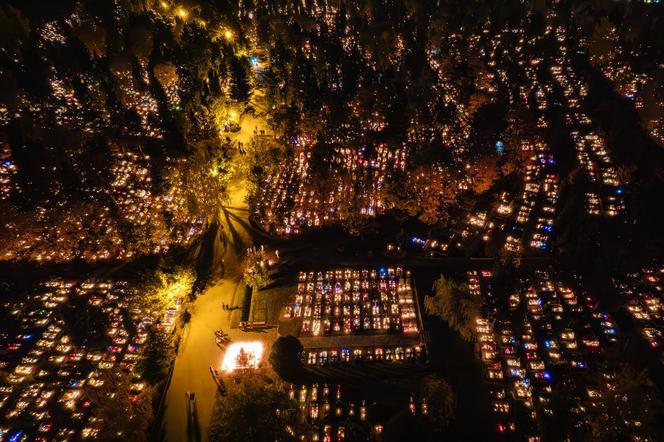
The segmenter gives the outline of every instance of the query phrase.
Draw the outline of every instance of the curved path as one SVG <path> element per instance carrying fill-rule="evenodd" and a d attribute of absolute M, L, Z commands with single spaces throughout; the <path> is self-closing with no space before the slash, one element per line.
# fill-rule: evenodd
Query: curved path
<path fill-rule="evenodd" d="M 226 250 L 224 254 L 225 277 L 198 297 L 193 306 L 191 319 L 183 334 L 166 397 L 161 425 L 163 440 L 170 442 L 195 441 L 206 441 L 217 388 L 210 372 L 210 367 L 219 368 L 222 360 L 222 353 L 215 343 L 213 331 L 222 330 L 230 335 L 231 340 L 247 339 L 253 334 L 230 328 L 232 318 L 238 321 L 233 315 L 239 316 L 240 309 L 229 312 L 222 309 L 222 303 L 234 306 L 241 305 L 243 292 L 237 288 L 241 278 L 239 267 L 240 259 L 245 249 L 253 245 L 252 234 L 256 233 L 248 218 L 249 212 L 245 201 L 246 191 L 246 181 L 242 177 L 232 181 L 229 190 L 229 201 L 220 214 L 221 226 L 226 237 Z M 234 135 L 233 143 L 242 142 L 248 146 L 257 126 L 261 129 L 266 129 L 265 121 L 246 114 L 242 120 L 241 131 Z M 196 397 L 196 409 L 192 418 L 187 407 L 185 394 L 189 391 L 194 392 Z"/>
<path fill-rule="evenodd" d="M 222 310 L 222 304 L 238 305 L 243 293 L 235 293 L 240 278 L 238 268 L 241 251 L 252 244 L 250 234 L 243 224 L 248 223 L 244 200 L 245 188 L 243 181 L 238 181 L 231 187 L 229 208 L 225 209 L 221 219 L 222 226 L 227 235 L 228 246 L 224 258 L 226 270 L 225 277 L 198 297 L 193 306 L 191 319 L 183 334 L 166 398 L 162 424 L 164 440 L 172 442 L 207 440 L 207 433 L 212 410 L 216 395 L 216 387 L 210 372 L 210 365 L 218 369 L 221 364 L 222 353 L 215 343 L 213 332 L 220 329 L 231 334 L 231 338 L 242 332 L 230 330 L 231 315 L 235 313 Z M 196 412 L 193 419 L 189 417 L 185 397 L 187 391 L 195 392 L 196 400 Z"/>

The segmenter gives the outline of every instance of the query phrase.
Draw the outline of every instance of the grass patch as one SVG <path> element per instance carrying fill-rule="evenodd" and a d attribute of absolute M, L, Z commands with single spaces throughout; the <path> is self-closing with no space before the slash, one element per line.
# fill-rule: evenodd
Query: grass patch
<path fill-rule="evenodd" d="M 258 291 L 254 290 L 250 314 L 250 320 L 256 322 L 265 321 L 270 324 L 278 324 L 283 307 L 290 302 L 291 302 L 296 291 L 296 285 L 291 284 L 273 287 L 274 286 Z"/>

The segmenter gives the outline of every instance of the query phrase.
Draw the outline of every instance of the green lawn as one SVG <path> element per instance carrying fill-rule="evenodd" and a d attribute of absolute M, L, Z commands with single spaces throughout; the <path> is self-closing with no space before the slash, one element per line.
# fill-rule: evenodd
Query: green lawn
<path fill-rule="evenodd" d="M 252 298 L 252 302 L 249 319 L 255 322 L 265 321 L 270 324 L 277 325 L 279 321 L 279 316 L 282 309 L 287 303 L 292 302 L 296 289 L 296 285 L 280 285 L 275 287 L 271 287 L 258 291 L 254 290 Z"/>

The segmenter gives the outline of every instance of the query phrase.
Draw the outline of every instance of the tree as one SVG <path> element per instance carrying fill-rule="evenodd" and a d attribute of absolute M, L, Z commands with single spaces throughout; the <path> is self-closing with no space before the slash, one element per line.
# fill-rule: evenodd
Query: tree
<path fill-rule="evenodd" d="M 127 374 L 121 370 L 103 371 L 101 376 L 98 380 L 103 381 L 102 385 L 94 387 L 89 384 L 84 388 L 84 395 L 92 404 L 91 408 L 94 416 L 99 419 L 100 427 L 97 436 L 100 440 L 115 441 L 133 441 L 140 442 L 148 440 L 147 430 L 152 419 L 151 391 L 147 389 L 137 396 L 133 395 L 131 391 L 131 383 Z"/>
<path fill-rule="evenodd" d="M 272 281 L 269 275 L 268 262 L 266 258 L 265 251 L 261 248 L 259 249 L 253 248 L 248 251 L 243 264 L 243 279 L 247 285 L 256 290 L 259 290 L 269 285 Z"/>
<path fill-rule="evenodd" d="M 330 171 L 331 165 L 335 157 L 335 150 L 333 145 L 327 141 L 324 133 L 319 131 L 316 138 L 316 142 L 313 146 L 311 153 L 311 157 L 309 161 L 310 168 L 311 180 L 315 185 L 324 185 L 330 183 Z"/>
<path fill-rule="evenodd" d="M 303 350 L 303 346 L 299 340 L 293 336 L 288 335 L 286 336 L 281 336 L 276 340 L 272 346 L 269 361 L 274 371 L 283 378 L 291 378 L 298 373 L 302 366 L 301 358 Z"/>
<path fill-rule="evenodd" d="M 447 218 L 447 212 L 443 210 L 443 198 L 446 186 L 451 186 L 450 182 L 444 183 L 441 175 L 433 172 L 427 176 L 428 182 L 424 188 L 423 197 L 421 201 L 421 211 L 418 219 L 428 225 L 435 225 Z"/>
<path fill-rule="evenodd" d="M 360 200 L 359 191 L 355 190 L 352 195 L 348 195 L 348 199 L 345 203 L 341 205 L 337 213 L 339 217 L 341 226 L 349 234 L 355 237 L 359 237 L 369 229 L 370 223 L 368 216 L 362 214 L 361 210 L 362 204 Z"/>
<path fill-rule="evenodd" d="M 426 397 L 429 412 L 428 417 L 429 424 L 432 430 L 436 432 L 442 431 L 447 427 L 454 416 L 455 406 L 455 398 L 452 389 L 448 383 L 436 376 L 430 375 L 425 378 L 423 382 L 423 396 Z"/>
<path fill-rule="evenodd" d="M 476 161 L 472 170 L 473 180 L 473 191 L 478 194 L 482 194 L 491 188 L 498 177 L 498 168 L 496 160 L 492 155 L 484 155 Z"/>
<path fill-rule="evenodd" d="M 589 425 L 592 432 L 593 440 L 601 441 L 634 439 L 655 440 L 661 438 L 661 401 L 656 397 L 646 371 L 637 372 L 628 365 L 625 365 L 612 382 L 600 381 L 598 392 L 601 398 L 598 409 L 589 414 Z"/>
<path fill-rule="evenodd" d="M 240 102 L 247 102 L 250 95 L 250 90 L 249 77 L 248 73 L 249 69 L 248 64 L 245 58 L 240 58 L 236 56 L 232 56 L 230 59 L 230 68 L 232 76 L 231 97 Z"/>
<path fill-rule="evenodd" d="M 182 193 L 187 202 L 180 216 L 187 217 L 193 214 L 204 216 L 209 224 L 216 221 L 224 204 L 227 200 L 228 193 L 227 189 L 228 183 L 233 172 L 232 163 L 227 153 L 228 147 L 217 149 L 208 146 L 201 147 L 192 155 L 188 159 L 184 167 L 173 168 L 168 171 L 165 177 L 168 186 L 174 193 L 178 192 Z"/>
<path fill-rule="evenodd" d="M 236 383 L 231 383 L 228 393 L 224 396 L 219 396 L 213 410 L 208 439 L 212 442 L 243 442 L 247 441 L 264 442 L 298 440 L 286 430 L 294 428 L 297 422 L 297 413 L 289 399 L 285 389 L 280 382 L 276 382 L 254 375 L 246 375 L 238 378 Z"/>
<path fill-rule="evenodd" d="M 153 326 L 148 333 L 146 347 L 141 357 L 138 362 L 137 367 L 143 378 L 152 384 L 157 384 L 166 378 L 167 370 L 172 359 L 173 352 L 170 340 L 159 330 Z"/>
<path fill-rule="evenodd" d="M 189 323 L 191 319 L 192 315 L 188 308 L 181 312 L 180 318 L 181 320 L 183 325 Z"/>
<path fill-rule="evenodd" d="M 103 311 L 101 307 L 90 304 L 88 297 L 83 295 L 74 295 L 62 309 L 62 314 L 68 327 L 70 329 L 73 342 L 79 345 L 85 345 L 92 348 L 104 347 L 111 341 L 106 333 L 108 322 L 108 317 Z"/>
<path fill-rule="evenodd" d="M 407 217 L 415 217 L 420 210 L 420 206 L 417 193 L 412 188 L 416 184 L 411 182 L 416 180 L 409 179 L 408 173 L 396 170 L 388 179 L 388 189 L 387 196 L 388 207 L 392 207 L 397 211 Z M 415 178 L 419 175 L 415 173 Z"/>
<path fill-rule="evenodd" d="M 383 432 L 384 436 L 381 440 L 388 442 L 417 441 L 427 441 L 429 435 L 426 427 L 423 423 L 419 416 L 414 416 L 409 413 L 403 412 L 391 417 L 385 424 Z"/>
<path fill-rule="evenodd" d="M 159 315 L 168 308 L 173 306 L 177 300 L 182 298 L 191 293 L 194 284 L 196 280 L 195 272 L 190 268 L 181 266 L 169 271 L 158 270 L 145 277 L 144 289 L 142 291 L 142 295 L 138 302 L 142 304 L 147 310 Z"/>
<path fill-rule="evenodd" d="M 458 332 L 464 340 L 470 341 L 474 334 L 475 319 L 479 316 L 480 304 L 479 298 L 473 296 L 466 290 L 457 283 L 451 279 L 441 275 L 435 283 L 433 287 L 435 294 L 434 296 L 427 296 L 424 301 L 426 310 L 428 314 L 435 315 L 448 322 L 450 328 Z"/>
<path fill-rule="evenodd" d="M 617 166 L 616 167 L 616 174 L 620 183 L 623 184 L 632 184 L 637 171 L 637 167 L 633 165 L 622 164 Z"/>
<path fill-rule="evenodd" d="M 612 51 L 617 38 L 615 28 L 608 18 L 604 18 L 597 23 L 589 40 L 588 47 L 590 59 L 593 64 L 600 66 L 606 65 L 612 61 Z"/>
<path fill-rule="evenodd" d="M 519 270 L 521 258 L 513 256 L 513 254 L 507 254 L 502 259 L 495 262 L 492 271 L 493 277 L 491 286 L 493 294 L 500 299 L 506 299 L 510 295 L 518 288 L 519 278 Z"/>
<path fill-rule="evenodd" d="M 18 57 L 21 53 L 21 43 L 27 39 L 31 29 L 29 22 L 22 14 L 20 10 L 14 8 L 10 5 L 5 5 L 0 10 L 0 46 L 4 48 L 7 53 Z"/>

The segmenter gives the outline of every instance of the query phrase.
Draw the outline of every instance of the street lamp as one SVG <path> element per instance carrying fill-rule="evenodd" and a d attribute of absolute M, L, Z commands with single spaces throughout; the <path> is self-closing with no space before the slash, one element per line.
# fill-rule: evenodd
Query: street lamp
<path fill-rule="evenodd" d="M 189 12 L 185 9 L 183 7 L 179 7 L 176 9 L 176 13 L 181 19 L 186 20 L 189 14 Z"/>

